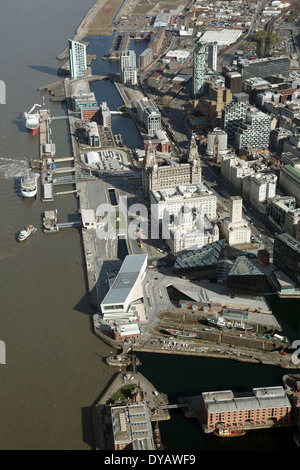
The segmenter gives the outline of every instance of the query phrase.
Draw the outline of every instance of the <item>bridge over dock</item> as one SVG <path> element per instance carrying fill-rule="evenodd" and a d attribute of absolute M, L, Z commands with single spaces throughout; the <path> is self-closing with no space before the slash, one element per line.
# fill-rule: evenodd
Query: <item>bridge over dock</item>
<path fill-rule="evenodd" d="M 61 185 L 74 184 L 78 182 L 91 181 L 97 180 L 98 178 L 97 177 L 92 175 L 86 174 L 79 172 L 77 172 L 73 175 L 60 176 L 53 178 L 52 182 L 53 186 Z"/>
<path fill-rule="evenodd" d="M 176 404 L 171 404 L 159 406 L 161 407 L 159 408 L 163 410 L 176 409 L 184 408 L 188 407 L 188 404 L 182 404 L 178 403 Z"/>
<path fill-rule="evenodd" d="M 57 231 L 64 228 L 81 228 L 82 224 L 80 220 L 75 221 L 65 222 L 57 223 L 56 225 Z"/>

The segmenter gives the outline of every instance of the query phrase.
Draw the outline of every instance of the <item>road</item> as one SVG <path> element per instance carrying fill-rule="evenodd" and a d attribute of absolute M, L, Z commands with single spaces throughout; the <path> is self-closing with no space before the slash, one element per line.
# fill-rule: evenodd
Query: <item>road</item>
<path fill-rule="evenodd" d="M 258 7 L 256 12 L 252 19 L 251 24 L 247 33 L 245 37 L 241 39 L 238 43 L 234 44 L 230 47 L 223 52 L 225 53 L 220 52 L 218 58 L 218 71 L 222 72 L 222 67 L 227 64 L 231 64 L 234 58 L 235 52 L 240 49 L 242 49 L 244 44 L 247 40 L 247 39 L 251 34 L 255 25 L 256 25 L 260 16 L 266 5 L 270 3 L 270 0 L 263 0 Z"/>
<path fill-rule="evenodd" d="M 259 212 L 253 206 L 244 196 L 243 199 L 243 204 L 246 209 L 246 213 L 244 210 L 244 218 L 250 223 L 252 234 L 257 241 L 257 243 L 252 247 L 261 249 L 265 248 L 272 253 L 274 241 L 274 236 L 277 229 L 273 225 L 267 218 L 266 215 Z M 205 156 L 201 156 L 202 168 L 202 173 L 203 179 L 212 191 L 217 195 L 219 203 L 223 205 L 224 209 L 229 212 L 229 203 L 230 205 L 229 197 L 237 195 L 237 190 L 228 182 L 225 179 L 221 174 L 210 166 L 208 162 L 210 160 Z"/>

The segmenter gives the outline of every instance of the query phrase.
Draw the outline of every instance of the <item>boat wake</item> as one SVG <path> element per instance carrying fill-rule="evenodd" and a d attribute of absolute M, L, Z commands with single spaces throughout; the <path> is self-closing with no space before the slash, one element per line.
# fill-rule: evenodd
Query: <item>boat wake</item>
<path fill-rule="evenodd" d="M 27 160 L 20 160 L 9 158 L 0 158 L 0 178 L 7 179 L 13 179 L 17 177 L 21 177 L 28 169 L 29 168 L 29 164 Z"/>

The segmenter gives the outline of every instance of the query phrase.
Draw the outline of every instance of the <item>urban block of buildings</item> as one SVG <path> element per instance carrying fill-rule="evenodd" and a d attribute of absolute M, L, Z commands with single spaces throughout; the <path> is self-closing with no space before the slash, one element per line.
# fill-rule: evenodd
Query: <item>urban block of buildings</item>
<path fill-rule="evenodd" d="M 291 404 L 283 387 L 275 387 L 253 388 L 252 392 L 244 393 L 235 393 L 230 390 L 211 392 L 206 392 L 202 394 L 202 407 L 203 425 L 206 430 L 214 429 L 219 426 L 226 428 L 234 426 L 240 427 L 248 424 L 254 427 L 262 424 L 266 424 L 271 420 L 274 424 L 287 422 L 290 423 L 291 419 Z"/>

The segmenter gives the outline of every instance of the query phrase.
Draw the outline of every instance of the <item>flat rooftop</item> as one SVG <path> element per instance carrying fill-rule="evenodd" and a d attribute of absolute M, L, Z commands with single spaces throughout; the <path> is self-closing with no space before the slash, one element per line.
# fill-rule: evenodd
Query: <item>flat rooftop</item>
<path fill-rule="evenodd" d="M 276 243 L 276 239 L 278 239 L 285 243 L 285 244 L 291 248 L 298 254 L 300 253 L 300 245 L 299 241 L 287 233 L 282 233 L 275 236 L 275 245 Z"/>
<path fill-rule="evenodd" d="M 167 201 L 181 200 L 185 199 L 196 198 L 203 196 L 213 195 L 213 192 L 203 183 L 198 183 L 196 184 L 180 185 L 175 188 L 165 189 L 152 191 L 153 194 L 158 202 Z"/>
<path fill-rule="evenodd" d="M 111 288 L 103 300 L 101 304 L 121 304 L 125 302 L 134 286 L 143 267 L 147 261 L 147 254 L 142 254 L 140 255 L 127 255 Z"/>
<path fill-rule="evenodd" d="M 200 39 L 204 42 L 210 43 L 211 42 L 215 42 L 215 41 L 220 45 L 228 45 L 233 43 L 239 38 L 242 33 L 242 30 L 228 29 L 223 29 L 219 30 L 212 30 L 206 31 Z"/>

